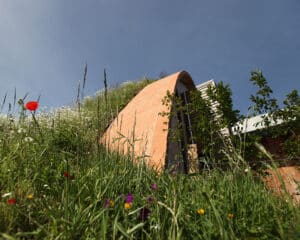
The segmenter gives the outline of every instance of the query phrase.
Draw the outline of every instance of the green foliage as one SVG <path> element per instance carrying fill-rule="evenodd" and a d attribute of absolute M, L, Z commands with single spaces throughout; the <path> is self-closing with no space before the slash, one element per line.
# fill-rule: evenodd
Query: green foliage
<path fill-rule="evenodd" d="M 238 110 L 233 110 L 232 95 L 229 85 L 225 85 L 222 81 L 213 86 L 209 85 L 206 93 L 208 97 L 207 99 L 202 98 L 201 92 L 196 90 L 191 93 L 191 101 L 189 109 L 193 118 L 193 129 L 195 140 L 197 143 L 199 156 L 204 155 L 210 163 L 213 163 L 214 167 L 219 166 L 226 166 L 229 160 L 226 154 L 234 155 L 232 152 L 232 147 L 233 137 L 227 136 L 222 134 L 227 128 L 231 133 L 231 127 L 237 122 L 240 117 Z M 213 111 L 213 103 L 216 107 L 216 112 Z M 236 159 L 230 159 L 236 162 Z"/>
<path fill-rule="evenodd" d="M 129 82 L 114 89 L 110 89 L 108 88 L 98 92 L 95 97 L 86 97 L 83 102 L 83 108 L 82 110 L 85 116 L 90 117 L 91 121 L 90 127 L 94 129 L 96 133 L 102 133 L 109 125 L 117 115 L 128 103 L 137 93 L 147 85 L 151 83 L 156 80 L 147 79 L 137 82 Z"/>
<path fill-rule="evenodd" d="M 292 90 L 292 92 L 288 94 L 287 95 L 283 102 L 284 108 L 276 111 L 274 114 L 274 118 L 275 120 L 280 119 L 282 119 L 286 127 L 288 127 L 288 131 L 293 131 L 293 129 L 295 129 L 299 130 L 300 128 L 300 97 L 297 90 Z"/>
<path fill-rule="evenodd" d="M 207 90 L 208 99 L 203 99 L 200 91 L 195 90 L 190 92 L 190 103 L 184 107 L 180 98 L 167 94 L 163 102 L 168 108 L 169 117 L 176 115 L 180 112 L 191 115 L 192 123 L 193 141 L 197 143 L 198 153 L 200 157 L 204 156 L 208 162 L 216 166 L 220 164 L 226 165 L 228 161 L 228 155 L 234 156 L 236 151 L 236 156 L 232 160 L 237 163 L 241 159 L 245 160 L 253 166 L 260 166 L 266 157 L 261 151 L 258 151 L 256 143 L 261 142 L 265 136 L 276 138 L 284 139 L 282 147 L 288 159 L 297 159 L 300 155 L 300 143 L 299 138 L 300 126 L 299 113 L 300 99 L 297 91 L 295 90 L 288 94 L 286 98 L 283 102 L 284 108 L 279 110 L 276 99 L 271 97 L 272 91 L 261 71 L 252 71 L 250 80 L 258 89 L 255 95 L 251 95 L 251 99 L 253 103 L 251 116 L 264 113 L 262 123 L 265 127 L 263 130 L 259 130 L 254 133 L 241 135 L 233 135 L 231 132 L 232 126 L 242 119 L 238 110 L 233 110 L 232 95 L 229 85 L 226 85 L 222 82 L 217 83 L 216 86 L 209 86 Z M 168 131 L 173 133 L 168 136 L 175 137 L 177 142 L 181 142 L 183 129 L 182 123 L 178 122 L 176 127 Z M 280 126 L 272 127 L 271 123 L 275 121 L 281 121 Z M 224 127 L 230 131 L 230 136 L 223 136 Z M 217 112 L 213 112 L 212 104 L 217 108 Z"/>
<path fill-rule="evenodd" d="M 273 93 L 272 89 L 269 87 L 266 79 L 260 70 L 256 70 L 251 72 L 251 76 L 250 81 L 260 89 L 257 91 L 255 96 L 251 95 L 250 99 L 254 104 L 253 106 L 254 114 L 272 113 L 278 109 L 277 101 L 275 98 L 271 98 L 271 94 Z"/>
<path fill-rule="evenodd" d="M 184 175 L 171 176 L 166 173 L 159 174 L 143 165 L 134 165 L 129 157 L 107 152 L 104 148 L 100 147 L 99 151 L 91 149 L 88 155 L 81 147 L 78 152 L 68 148 L 60 149 L 53 146 L 52 134 L 65 135 L 65 139 L 69 138 L 68 142 L 76 141 L 85 146 L 93 144 L 93 133 L 78 116 L 67 114 L 62 111 L 58 117 L 37 117 L 45 138 L 44 142 L 38 142 L 39 132 L 31 132 L 30 124 L 35 124 L 30 121 L 22 126 L 22 132 L 18 125 L 12 125 L 8 122 L 1 135 L 0 162 L 0 194 L 11 193 L 9 197 L 0 197 L 0 232 L 2 238 L 69 239 L 116 239 L 127 237 L 133 239 L 236 239 L 257 238 L 266 239 L 287 238 L 296 234 L 297 216 L 299 210 L 290 203 L 270 195 L 258 179 L 250 173 L 214 170 L 210 172 L 192 176 Z M 125 196 L 130 192 L 135 197 L 132 206 L 129 210 L 124 209 Z M 151 211 L 147 221 L 140 221 L 140 211 L 145 206 Z M 13 205 L 8 205 L 7 200 L 13 196 L 17 202 Z M 107 199 L 111 199 L 115 204 L 104 207 Z M 33 142 L 25 142 L 24 137 L 33 137 Z M 201 207 L 205 212 L 202 216 L 196 212 Z M 73 178 L 63 176 L 66 170 Z M 157 189 L 150 188 L 153 183 L 157 184 Z M 228 213 L 233 214 L 233 218 L 228 218 Z M 82 127 L 86 131 L 79 131 Z M 72 136 L 71 131 L 77 133 Z M 32 194 L 33 198 L 27 198 Z M 81 119 L 85 119 L 84 114 Z"/>
<path fill-rule="evenodd" d="M 283 101 L 284 107 L 283 109 L 277 112 L 275 117 L 283 120 L 284 123 L 279 134 L 287 136 L 286 140 L 283 144 L 283 149 L 288 155 L 288 157 L 292 159 L 299 158 L 300 154 L 300 98 L 297 90 L 293 90 L 292 92 L 287 95 L 285 100 Z"/>
<path fill-rule="evenodd" d="M 0 238 L 7 239 L 213 239 L 291 239 L 299 237 L 299 219 L 300 209 L 287 200 L 275 197 L 266 190 L 258 177 L 250 172 L 236 171 L 221 171 L 217 169 L 197 175 L 172 175 L 165 173 L 158 174 L 144 165 L 133 164 L 130 156 L 123 156 L 108 151 L 99 144 L 98 134 L 104 131 L 107 125 L 138 91 L 151 82 L 147 81 L 137 83 L 133 83 L 114 89 L 109 89 L 107 95 L 107 110 L 103 94 L 99 94 L 94 98 L 86 98 L 79 109 L 64 108 L 52 113 L 35 115 L 36 121 L 24 109 L 21 120 L 12 116 L 0 119 Z M 124 209 L 125 197 L 128 193 L 132 193 L 134 197 L 133 203 L 130 209 Z M 212 117 L 204 101 L 197 111 L 204 117 Z M 150 211 L 149 219 L 143 221 L 140 216 L 141 209 L 147 207 Z M 8 205 L 9 198 L 14 198 L 17 203 Z M 201 207 L 206 212 L 202 215 L 196 212 Z M 208 122 L 203 121 L 199 125 L 210 127 Z M 157 190 L 150 187 L 154 182 L 158 185 Z M 114 203 L 106 206 L 107 198 Z M 195 93 L 195 99 L 205 101 Z"/>
<path fill-rule="evenodd" d="M 218 123 L 214 113 L 212 112 L 211 108 L 211 104 L 209 100 L 205 100 L 201 95 L 200 91 L 195 90 L 190 93 L 191 102 L 189 106 L 190 113 L 193 118 L 192 123 L 194 136 L 194 140 L 198 143 L 198 155 L 202 154 L 206 157 L 212 161 L 218 159 L 218 156 L 220 156 L 220 146 L 222 143 L 222 139 L 220 139 L 220 133 L 221 127 Z"/>
<path fill-rule="evenodd" d="M 232 96 L 232 92 L 228 84 L 226 85 L 221 81 L 217 83 L 215 87 L 209 86 L 207 90 L 207 94 L 209 98 L 212 102 L 217 102 L 217 115 L 220 116 L 219 123 L 222 128 L 226 127 L 229 129 L 237 122 L 240 117 L 239 114 L 239 110 L 233 110 Z"/>
<path fill-rule="evenodd" d="M 170 172 L 174 171 L 178 172 L 182 171 L 187 173 L 186 165 L 184 167 L 184 159 L 188 157 L 183 155 L 187 147 L 185 144 L 188 140 L 186 139 L 187 137 L 184 132 L 184 126 L 182 121 L 183 115 L 187 109 L 186 110 L 186 106 L 184 106 L 181 98 L 175 94 L 171 94 L 168 90 L 165 97 L 162 100 L 162 104 L 166 107 L 167 111 L 165 111 L 158 113 L 161 116 L 167 116 L 170 121 L 169 121 L 168 125 L 165 125 L 164 131 L 168 131 L 168 141 L 173 143 L 177 145 L 179 152 L 175 157 L 174 162 L 168 162 L 166 166 Z"/>
<path fill-rule="evenodd" d="M 259 88 L 255 96 L 251 95 L 251 100 L 253 103 L 253 115 L 265 113 L 263 117 L 262 122 L 257 124 L 262 124 L 267 127 L 259 132 L 263 135 L 267 135 L 275 137 L 282 137 L 285 139 L 282 146 L 288 158 L 292 159 L 299 158 L 300 154 L 300 145 L 299 141 L 300 131 L 300 98 L 297 90 L 292 90 L 291 93 L 287 94 L 286 98 L 283 102 L 283 109 L 278 108 L 277 100 L 275 98 L 271 98 L 272 90 L 268 85 L 266 78 L 263 75 L 261 71 L 257 70 L 252 72 L 250 81 Z M 274 127 L 269 126 L 273 120 L 273 122 L 281 121 L 280 126 Z"/>
<path fill-rule="evenodd" d="M 233 141 L 235 138 L 230 139 L 230 136 L 224 136 L 222 132 L 226 129 L 231 129 L 231 126 L 240 118 L 239 111 L 232 109 L 232 93 L 228 85 L 224 85 L 222 81 L 213 87 L 211 85 L 206 91 L 208 98 L 204 99 L 201 94 L 201 92 L 195 89 L 188 93 L 188 104 L 183 104 L 183 101 L 180 97 L 173 94 L 167 93 L 162 102 L 167 108 L 167 112 L 159 113 L 164 116 L 168 116 L 170 120 L 173 116 L 176 116 L 178 120 L 178 116 L 184 115 L 184 118 L 190 117 L 192 134 L 187 141 L 187 144 L 196 143 L 198 155 L 202 162 L 208 163 L 208 167 L 214 167 L 225 168 L 229 166 L 236 165 L 242 159 L 239 152 L 233 153 Z M 165 127 L 169 132 L 168 139 L 173 142 L 177 142 L 181 149 L 188 149 L 188 146 L 184 146 L 184 132 L 188 135 L 188 126 L 184 126 L 181 118 L 181 121 L 177 121 L 175 125 Z M 212 105 L 217 103 L 217 112 L 214 112 Z M 179 163 L 186 161 L 183 159 L 176 159 L 175 161 Z M 229 161 L 228 155 L 232 156 Z M 185 122 L 185 125 L 189 124 Z"/>

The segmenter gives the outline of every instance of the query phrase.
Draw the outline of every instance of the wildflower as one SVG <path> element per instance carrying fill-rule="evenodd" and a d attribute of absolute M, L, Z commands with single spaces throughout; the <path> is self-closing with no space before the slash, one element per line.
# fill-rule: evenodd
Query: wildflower
<path fill-rule="evenodd" d="M 146 221 L 148 219 L 151 212 L 148 208 L 144 207 L 140 210 L 139 215 L 139 219 L 142 221 Z"/>
<path fill-rule="evenodd" d="M 69 174 L 66 170 L 63 174 L 64 177 L 70 180 L 73 180 L 74 178 L 74 176 Z"/>
<path fill-rule="evenodd" d="M 106 199 L 104 206 L 104 208 L 114 207 L 115 203 L 114 201 L 110 199 Z"/>
<path fill-rule="evenodd" d="M 246 173 L 248 173 L 250 169 L 248 168 L 247 168 L 243 171 Z"/>
<path fill-rule="evenodd" d="M 109 199 L 106 199 L 104 204 L 104 208 L 109 208 Z"/>
<path fill-rule="evenodd" d="M 33 199 L 33 194 L 28 194 L 27 196 L 27 200 L 28 198 L 29 200 Z"/>
<path fill-rule="evenodd" d="M 14 117 L 10 116 L 8 120 L 12 123 L 14 122 Z"/>
<path fill-rule="evenodd" d="M 12 198 L 8 199 L 8 204 L 10 205 L 14 205 L 16 203 L 16 199 L 15 198 Z"/>
<path fill-rule="evenodd" d="M 161 228 L 159 224 L 157 224 L 151 227 L 152 228 L 157 231 L 157 230 L 161 230 L 159 229 Z"/>
<path fill-rule="evenodd" d="M 4 198 L 12 195 L 12 192 L 9 192 L 4 194 L 3 193 L 2 198 Z"/>
<path fill-rule="evenodd" d="M 19 128 L 17 131 L 17 133 L 22 134 L 22 133 L 26 133 L 26 130 L 22 128 Z"/>
<path fill-rule="evenodd" d="M 26 142 L 32 142 L 34 139 L 30 137 L 25 137 L 24 140 Z"/>
<path fill-rule="evenodd" d="M 149 204 L 153 203 L 154 199 L 152 196 L 149 196 L 147 199 L 147 200 Z"/>
<path fill-rule="evenodd" d="M 124 207 L 126 209 L 130 209 L 132 205 L 133 201 L 133 196 L 130 192 L 126 197 Z"/>
<path fill-rule="evenodd" d="M 153 190 L 157 190 L 157 188 L 158 188 L 156 183 L 153 183 L 151 186 L 152 191 Z"/>
<path fill-rule="evenodd" d="M 229 219 L 233 219 L 234 215 L 235 214 L 229 213 L 228 212 L 227 218 Z"/>
<path fill-rule="evenodd" d="M 39 104 L 37 101 L 30 101 L 26 103 L 25 108 L 30 111 L 34 111 L 38 108 Z"/>
<path fill-rule="evenodd" d="M 205 214 L 205 210 L 202 208 L 201 208 L 197 210 L 197 213 L 200 215 L 204 215 Z"/>
<path fill-rule="evenodd" d="M 112 207 L 114 207 L 115 203 L 113 200 L 110 200 L 109 202 L 109 206 Z"/>
<path fill-rule="evenodd" d="M 23 106 L 24 102 L 23 99 L 19 99 L 18 102 L 19 105 Z"/>
<path fill-rule="evenodd" d="M 130 192 L 126 197 L 126 203 L 130 203 L 130 205 L 133 201 L 133 196 Z"/>
<path fill-rule="evenodd" d="M 124 208 L 126 209 L 130 209 L 132 206 L 132 204 L 127 202 L 124 204 Z"/>

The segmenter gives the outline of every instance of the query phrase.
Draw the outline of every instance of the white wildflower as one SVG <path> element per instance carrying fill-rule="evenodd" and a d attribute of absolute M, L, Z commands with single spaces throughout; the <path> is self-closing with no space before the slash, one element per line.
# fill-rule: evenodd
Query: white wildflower
<path fill-rule="evenodd" d="M 158 224 L 155 225 L 150 227 L 152 228 L 156 230 L 156 231 L 160 230 L 160 225 Z"/>
<path fill-rule="evenodd" d="M 26 133 L 26 130 L 22 128 L 19 128 L 17 132 L 20 134 L 25 133 Z"/>
<path fill-rule="evenodd" d="M 12 192 L 9 192 L 4 194 L 3 193 L 2 198 L 8 197 L 12 195 Z"/>
<path fill-rule="evenodd" d="M 87 96 L 83 99 L 86 100 L 92 100 L 92 97 L 91 96 Z"/>
<path fill-rule="evenodd" d="M 34 139 L 30 137 L 25 137 L 24 140 L 26 142 L 32 142 Z"/>
<path fill-rule="evenodd" d="M 131 81 L 125 81 L 121 83 L 120 86 L 124 86 L 134 83 Z"/>
<path fill-rule="evenodd" d="M 250 168 L 246 168 L 244 171 L 246 173 L 248 173 L 250 170 Z"/>

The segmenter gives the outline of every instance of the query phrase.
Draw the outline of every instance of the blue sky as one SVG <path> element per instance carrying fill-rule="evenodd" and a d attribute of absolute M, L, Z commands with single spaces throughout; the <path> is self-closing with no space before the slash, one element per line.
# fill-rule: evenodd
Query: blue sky
<path fill-rule="evenodd" d="M 274 96 L 281 100 L 293 89 L 300 89 L 300 0 L 294 0 L 212 0 L 206 1 L 198 0 L 72 0 L 0 0 L 0 102 L 7 91 L 11 102 L 16 86 L 18 98 L 29 92 L 28 99 L 36 99 L 41 93 L 41 106 L 56 107 L 71 104 L 76 97 L 77 85 L 83 74 L 83 66 L 87 61 L 88 67 L 86 95 L 93 95 L 98 89 L 103 88 L 103 68 L 107 69 L 109 86 L 113 86 L 124 81 L 140 79 L 144 77 L 157 78 L 161 72 L 172 73 L 182 70 L 188 71 L 196 84 L 212 79 L 230 84 L 233 92 L 234 107 L 245 113 L 250 104 L 249 96 L 255 92 L 249 81 L 251 70 L 258 68 L 262 70 L 274 92 Z"/>

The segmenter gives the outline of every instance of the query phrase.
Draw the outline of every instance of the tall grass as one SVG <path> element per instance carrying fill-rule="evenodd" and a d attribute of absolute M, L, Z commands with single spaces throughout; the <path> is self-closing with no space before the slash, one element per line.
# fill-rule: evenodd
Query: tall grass
<path fill-rule="evenodd" d="M 267 191 L 257 175 L 238 167 L 233 171 L 223 171 L 215 169 L 197 175 L 174 175 L 166 173 L 159 174 L 143 165 L 132 164 L 131 156 L 123 156 L 108 151 L 99 144 L 99 137 L 117 114 L 137 92 L 152 81 L 147 80 L 136 83 L 130 83 L 107 91 L 107 102 L 103 93 L 99 93 L 96 97 L 84 99 L 79 108 L 63 108 L 51 113 L 44 113 L 35 116 L 38 123 L 26 111 L 22 121 L 13 117 L 0 119 L 0 235 L 4 239 L 299 239 L 300 229 L 299 207 L 294 205 L 289 198 L 277 198 Z M 129 193 L 133 194 L 133 201 L 126 209 L 124 204 Z M 17 201 L 12 204 L 8 204 L 11 198 Z"/>

